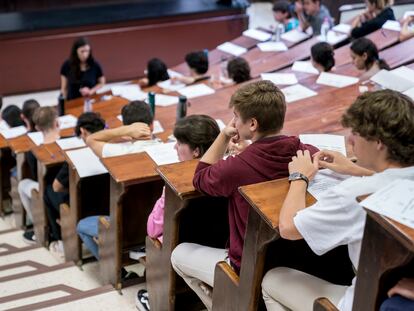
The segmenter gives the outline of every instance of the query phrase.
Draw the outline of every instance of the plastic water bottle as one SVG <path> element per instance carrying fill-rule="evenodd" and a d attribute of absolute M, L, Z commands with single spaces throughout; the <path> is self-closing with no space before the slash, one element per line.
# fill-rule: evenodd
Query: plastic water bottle
<path fill-rule="evenodd" d="M 228 74 L 227 69 L 227 65 L 228 63 L 226 58 L 222 56 L 221 58 L 220 69 L 220 73 L 221 77 L 226 78 L 227 78 Z"/>
<path fill-rule="evenodd" d="M 179 97 L 179 101 L 176 109 L 176 121 L 178 121 L 186 116 L 187 112 L 187 97 L 182 95 L 180 96 Z"/>
<path fill-rule="evenodd" d="M 284 25 L 281 23 L 279 23 L 276 27 L 275 32 L 273 37 L 273 41 L 279 42 L 281 41 L 281 37 L 284 32 Z"/>
<path fill-rule="evenodd" d="M 92 104 L 92 100 L 89 98 L 85 98 L 84 103 L 84 112 L 92 112 L 93 110 Z"/>
<path fill-rule="evenodd" d="M 321 36 L 323 41 L 327 42 L 328 40 L 328 34 L 330 27 L 329 18 L 327 17 L 326 16 L 321 26 Z"/>
<path fill-rule="evenodd" d="M 149 92 L 148 95 L 148 104 L 150 105 L 151 111 L 153 116 L 155 116 L 155 93 L 153 92 Z"/>

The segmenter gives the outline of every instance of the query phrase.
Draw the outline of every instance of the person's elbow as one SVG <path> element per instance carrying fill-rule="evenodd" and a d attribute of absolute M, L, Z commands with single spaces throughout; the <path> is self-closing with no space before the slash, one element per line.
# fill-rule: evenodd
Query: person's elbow
<path fill-rule="evenodd" d="M 279 233 L 282 238 L 288 240 L 299 240 L 303 238 L 297 229 L 293 221 L 294 220 L 280 220 L 279 225 Z"/>

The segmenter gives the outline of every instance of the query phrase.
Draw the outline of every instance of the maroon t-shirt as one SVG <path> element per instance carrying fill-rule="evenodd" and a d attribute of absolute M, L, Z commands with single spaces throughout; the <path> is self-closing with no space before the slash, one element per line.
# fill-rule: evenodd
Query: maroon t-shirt
<path fill-rule="evenodd" d="M 309 150 L 312 155 L 319 150 L 315 146 L 302 144 L 298 137 L 280 136 L 263 138 L 253 143 L 249 146 L 239 155 L 222 160 L 212 165 L 202 162 L 198 164 L 193 181 L 195 188 L 201 192 L 211 196 L 216 196 L 227 197 L 229 200 L 229 215 L 230 235 L 229 256 L 232 263 L 240 270 L 241 259 L 248 216 L 248 212 L 250 207 L 248 203 L 241 195 L 238 190 L 238 187 L 281 178 L 289 176 L 288 165 L 298 150 Z"/>

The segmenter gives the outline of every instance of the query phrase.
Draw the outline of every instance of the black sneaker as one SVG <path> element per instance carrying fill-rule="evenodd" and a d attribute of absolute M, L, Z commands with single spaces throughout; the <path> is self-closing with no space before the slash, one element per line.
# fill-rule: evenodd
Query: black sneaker
<path fill-rule="evenodd" d="M 31 244 L 36 244 L 36 237 L 33 230 L 28 230 L 23 233 L 23 239 L 26 243 Z"/>
<path fill-rule="evenodd" d="M 141 310 L 143 308 L 144 310 L 149 311 L 150 310 L 148 294 L 147 290 L 141 289 L 143 290 L 139 290 L 136 296 L 136 306 L 138 310 Z"/>

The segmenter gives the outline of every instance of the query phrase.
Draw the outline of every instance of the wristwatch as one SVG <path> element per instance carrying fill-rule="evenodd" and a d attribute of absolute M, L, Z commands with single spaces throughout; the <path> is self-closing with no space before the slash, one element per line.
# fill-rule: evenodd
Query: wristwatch
<path fill-rule="evenodd" d="M 288 178 L 289 182 L 295 181 L 298 180 L 302 180 L 306 182 L 306 185 L 308 189 L 309 183 L 309 179 L 304 175 L 298 172 L 293 172 L 295 173 L 290 174 Z"/>

